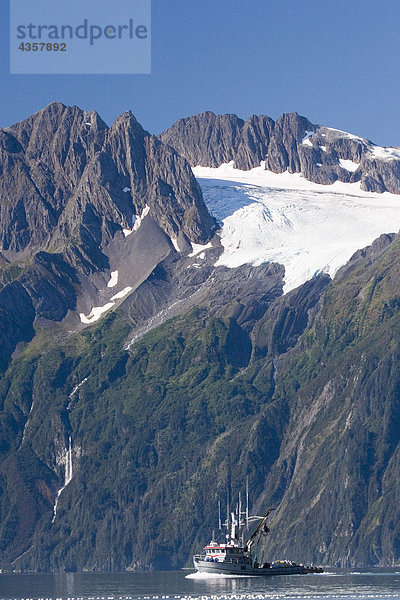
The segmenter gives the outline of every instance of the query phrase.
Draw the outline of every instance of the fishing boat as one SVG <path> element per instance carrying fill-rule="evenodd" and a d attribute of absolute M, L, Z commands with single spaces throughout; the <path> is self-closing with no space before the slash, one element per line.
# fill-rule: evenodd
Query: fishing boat
<path fill-rule="evenodd" d="M 255 576 L 300 575 L 323 572 L 323 568 L 301 564 L 288 560 L 276 560 L 259 564 L 251 551 L 252 546 L 259 535 L 268 535 L 269 529 L 267 522 L 270 515 L 274 509 L 269 509 L 263 517 L 249 517 L 248 510 L 248 489 L 247 492 L 246 512 L 241 511 L 240 495 L 236 512 L 229 513 L 229 505 L 227 509 L 227 517 L 224 525 L 227 530 L 226 543 L 219 543 L 213 540 L 204 548 L 202 553 L 193 556 L 193 563 L 196 570 L 201 573 Z M 259 520 L 257 527 L 246 542 L 242 534 L 243 528 L 246 524 L 248 530 L 249 522 Z M 219 527 L 221 530 L 220 504 L 219 506 Z M 242 518 L 246 514 L 246 521 Z"/>

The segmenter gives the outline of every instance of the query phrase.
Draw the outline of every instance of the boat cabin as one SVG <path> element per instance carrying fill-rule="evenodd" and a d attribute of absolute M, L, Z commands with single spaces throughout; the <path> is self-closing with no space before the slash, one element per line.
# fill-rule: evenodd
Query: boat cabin
<path fill-rule="evenodd" d="M 241 564 L 247 563 L 249 559 L 246 555 L 246 549 L 232 544 L 218 544 L 212 541 L 208 546 L 204 547 L 204 553 L 203 560 L 214 562 L 229 562 Z"/>

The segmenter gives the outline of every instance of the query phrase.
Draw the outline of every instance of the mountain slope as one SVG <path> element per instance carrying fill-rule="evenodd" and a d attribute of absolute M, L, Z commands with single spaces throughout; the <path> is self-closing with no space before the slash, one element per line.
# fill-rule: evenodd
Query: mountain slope
<path fill-rule="evenodd" d="M 399 334 L 398 296 L 399 278 L 398 262 L 400 246 L 398 237 L 383 236 L 366 251 L 359 252 L 338 274 L 324 296 L 320 313 L 299 346 L 280 368 L 285 373 L 278 385 L 277 397 L 292 397 L 291 421 L 282 441 L 280 457 L 267 478 L 265 497 L 268 502 L 280 503 L 274 520 L 280 536 L 271 536 L 267 545 L 268 553 L 287 553 L 289 548 L 297 555 L 308 544 L 314 548 L 317 560 L 342 566 L 377 564 L 396 564 L 399 559 L 399 507 L 395 499 L 400 491 L 400 482 L 396 468 L 400 451 L 399 354 L 398 338 Z"/>
<path fill-rule="evenodd" d="M 256 554 L 268 559 L 278 556 L 339 566 L 392 565 L 399 561 L 398 495 L 399 409 L 398 362 L 399 358 L 398 271 L 400 244 L 397 236 L 384 236 L 366 251 L 359 252 L 333 281 L 320 277 L 281 297 L 280 271 L 272 266 L 225 271 L 237 281 L 242 278 L 242 294 L 222 280 L 195 309 L 147 333 L 126 352 L 123 348 L 130 329 L 121 311 L 42 357 L 28 354 L 13 365 L 2 382 L 4 455 L 2 470 L 2 531 L 3 565 L 19 569 L 83 569 L 167 568 L 182 566 L 215 527 L 215 506 L 218 498 L 223 499 L 227 485 L 235 497 L 248 473 L 255 513 L 270 505 L 279 506 L 272 522 L 270 535 Z M 258 274 L 253 296 L 247 296 L 246 280 Z M 23 497 L 16 496 L 13 485 L 18 481 L 27 489 Z M 71 455 L 72 480 L 64 479 Z"/>

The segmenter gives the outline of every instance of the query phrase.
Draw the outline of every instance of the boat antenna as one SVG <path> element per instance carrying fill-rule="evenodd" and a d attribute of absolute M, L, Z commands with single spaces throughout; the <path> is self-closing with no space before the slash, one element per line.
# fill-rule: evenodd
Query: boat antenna
<path fill-rule="evenodd" d="M 241 493 L 239 490 L 238 499 L 238 526 L 239 536 L 241 543 L 243 540 L 243 534 L 242 527 L 244 524 L 242 517 L 243 513 L 242 512 L 242 506 Z"/>
<path fill-rule="evenodd" d="M 247 475 L 246 480 L 246 529 L 248 529 L 249 519 L 249 479 Z"/>
<path fill-rule="evenodd" d="M 227 498 L 226 517 L 227 539 L 229 538 L 230 534 L 230 523 L 229 504 L 229 491 L 227 488 Z"/>

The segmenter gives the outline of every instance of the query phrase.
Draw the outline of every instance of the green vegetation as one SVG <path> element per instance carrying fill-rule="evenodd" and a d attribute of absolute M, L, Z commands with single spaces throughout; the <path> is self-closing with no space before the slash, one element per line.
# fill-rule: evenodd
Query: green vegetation
<path fill-rule="evenodd" d="M 306 294 L 277 300 L 249 331 L 236 321 L 230 308 L 213 311 L 202 307 L 162 324 L 124 351 L 131 331 L 121 311 L 62 343 L 57 339 L 44 350 L 45 333 L 39 346 L 34 340 L 10 366 L 0 382 L 1 436 L 0 500 L 2 568 L 43 570 L 167 568 L 183 566 L 216 527 L 217 499 L 224 500 L 227 488 L 236 496 L 248 474 L 257 512 L 268 506 L 280 506 L 274 517 L 272 533 L 257 550 L 259 556 L 278 556 L 337 565 L 392 564 L 399 560 L 398 460 L 400 421 L 400 381 L 399 246 L 396 242 L 372 259 L 361 256 L 340 272 L 323 296 L 321 304 L 296 344 L 307 309 Z M 71 435 L 73 478 L 59 498 L 56 519 L 52 522 L 56 494 L 65 481 L 62 461 Z"/>

